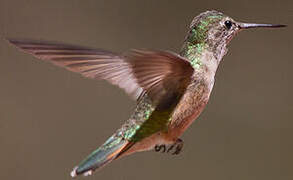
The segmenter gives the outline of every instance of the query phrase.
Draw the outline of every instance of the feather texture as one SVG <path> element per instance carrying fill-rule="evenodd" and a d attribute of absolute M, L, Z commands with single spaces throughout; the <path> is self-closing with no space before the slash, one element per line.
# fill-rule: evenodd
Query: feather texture
<path fill-rule="evenodd" d="M 77 72 L 81 74 L 86 77 L 94 79 L 103 79 L 108 81 L 113 84 L 118 86 L 126 91 L 126 93 L 135 99 L 139 97 L 142 92 L 142 88 L 137 84 L 135 79 L 132 74 L 129 64 L 123 60 L 123 58 L 116 54 L 108 51 L 83 47 L 57 43 L 42 41 L 23 40 L 7 39 L 10 43 L 16 46 L 23 51 L 32 55 L 39 59 L 45 60 L 74 72 Z"/>
<path fill-rule="evenodd" d="M 86 77 L 94 79 L 103 79 L 125 90 L 125 92 L 135 99 L 137 99 L 146 93 L 155 103 L 163 99 L 161 97 L 173 95 L 174 93 L 183 92 L 189 83 L 193 70 L 189 62 L 182 57 L 174 53 L 163 51 L 133 50 L 121 55 L 108 51 L 64 44 L 44 41 L 22 40 L 8 39 L 9 42 L 25 52 L 31 54 L 37 58 L 44 60 L 65 68 L 71 71 L 79 73 Z"/>
<path fill-rule="evenodd" d="M 137 50 L 132 50 L 125 55 L 126 59 L 132 67 L 133 73 L 136 78 L 138 83 L 147 93 L 150 98 L 154 101 L 160 101 L 164 98 L 171 96 L 175 94 L 183 94 L 190 81 L 194 70 L 188 61 L 184 58 L 174 53 L 166 51 L 159 51 Z"/>

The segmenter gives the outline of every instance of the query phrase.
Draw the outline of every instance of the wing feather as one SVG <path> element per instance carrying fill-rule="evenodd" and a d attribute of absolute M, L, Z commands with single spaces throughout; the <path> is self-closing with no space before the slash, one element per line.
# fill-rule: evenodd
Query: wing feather
<path fill-rule="evenodd" d="M 44 41 L 20 40 L 12 39 L 8 39 L 9 42 L 17 47 L 21 50 L 34 56 L 39 59 L 45 60 L 74 72 L 77 72 L 81 74 L 86 77 L 96 79 L 103 79 L 108 81 L 113 84 L 118 86 L 126 91 L 126 93 L 135 99 L 139 97 L 143 90 L 137 83 L 135 78 L 132 73 L 131 68 L 128 63 L 124 61 L 123 57 L 122 57 L 115 53 L 108 51 L 97 49 L 93 49 L 84 47 L 65 44 L 56 43 Z"/>
<path fill-rule="evenodd" d="M 183 94 L 191 79 L 193 73 L 193 69 L 189 62 L 185 58 L 178 55 L 174 53 L 166 51 L 159 51 L 137 50 L 133 50 L 125 55 L 125 60 L 131 64 L 133 73 L 138 83 L 150 97 L 154 101 L 159 101 L 166 98 L 170 96 L 175 97 L 172 95 L 177 94 L 179 95 Z"/>
<path fill-rule="evenodd" d="M 123 55 L 119 55 L 109 51 L 65 44 L 42 41 L 8 39 L 9 42 L 17 47 L 21 50 L 34 56 L 39 59 L 45 60 L 74 72 L 79 73 L 86 77 L 94 79 L 103 79 L 125 90 L 127 94 L 136 99 L 146 93 L 154 102 L 162 100 L 162 97 L 169 96 L 166 94 L 182 94 L 189 83 L 193 72 L 193 69 L 188 61 L 184 58 L 174 53 L 162 51 L 133 50 Z"/>

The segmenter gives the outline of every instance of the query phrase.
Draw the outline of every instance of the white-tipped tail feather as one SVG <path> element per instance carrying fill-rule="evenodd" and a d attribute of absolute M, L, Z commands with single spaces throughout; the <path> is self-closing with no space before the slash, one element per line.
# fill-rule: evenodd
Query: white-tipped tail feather
<path fill-rule="evenodd" d="M 109 163 L 113 160 L 117 158 L 121 153 L 129 142 L 122 138 L 113 136 L 111 137 L 110 137 L 108 141 L 107 141 L 99 148 L 93 152 L 84 160 L 77 166 L 75 167 L 74 168 L 70 174 L 72 177 L 76 177 L 78 175 L 82 174 L 86 176 L 92 175 L 93 171 L 102 167 Z"/>
<path fill-rule="evenodd" d="M 74 168 L 71 172 L 71 174 L 70 172 L 71 177 L 76 177 L 77 176 L 76 171 L 78 167 L 77 165 L 75 168 L 74 166 Z"/>

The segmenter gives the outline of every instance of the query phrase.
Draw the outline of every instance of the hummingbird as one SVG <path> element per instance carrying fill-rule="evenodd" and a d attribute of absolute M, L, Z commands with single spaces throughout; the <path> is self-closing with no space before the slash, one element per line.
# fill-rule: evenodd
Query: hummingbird
<path fill-rule="evenodd" d="M 274 28 L 285 27 L 285 25 L 275 24 L 266 24 L 244 23 L 236 21 L 220 12 L 213 10 L 201 13 L 192 20 L 181 50 L 178 54 L 170 51 L 135 49 L 120 54 L 100 49 L 96 49 L 53 42 L 15 39 L 6 39 L 21 50 L 34 56 L 39 59 L 44 60 L 65 68 L 70 71 L 76 72 L 88 78 L 106 80 L 112 84 L 120 87 L 137 102 L 134 112 L 126 122 L 109 138 L 98 148 L 89 155 L 70 172 L 72 177 L 82 174 L 89 175 L 112 161 L 136 152 L 152 150 L 176 155 L 180 153 L 183 147 L 183 142 L 180 138 L 184 132 L 200 114 L 208 102 L 214 83 L 214 78 L 219 64 L 226 53 L 228 44 L 237 33 L 243 30 L 253 28 Z"/>

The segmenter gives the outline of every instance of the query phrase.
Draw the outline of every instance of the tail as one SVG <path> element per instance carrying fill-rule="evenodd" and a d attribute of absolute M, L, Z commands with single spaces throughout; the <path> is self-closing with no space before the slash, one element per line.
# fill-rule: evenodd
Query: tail
<path fill-rule="evenodd" d="M 77 166 L 75 167 L 71 173 L 71 176 L 74 177 L 78 175 L 82 174 L 86 176 L 90 175 L 94 172 L 93 171 L 104 166 L 120 156 L 125 150 L 129 148 L 130 142 L 122 138 L 118 138 L 114 135 L 108 139 L 103 145 L 93 152 L 84 160 Z"/>

